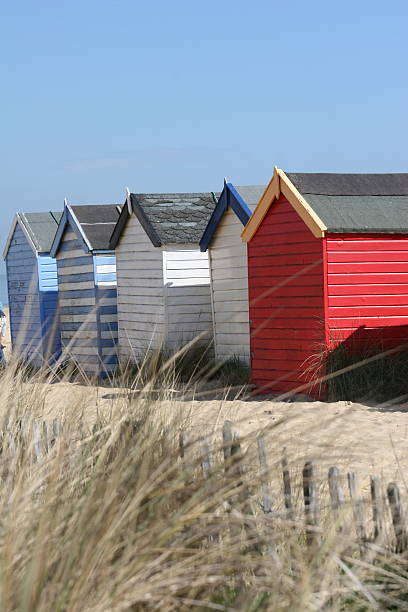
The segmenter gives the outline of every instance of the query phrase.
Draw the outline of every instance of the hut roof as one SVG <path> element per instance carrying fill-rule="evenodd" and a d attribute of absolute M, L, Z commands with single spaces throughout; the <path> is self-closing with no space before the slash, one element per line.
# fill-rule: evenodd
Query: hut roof
<path fill-rule="evenodd" d="M 43 212 L 37 213 L 33 213 L 17 213 L 14 219 L 6 244 L 4 251 L 4 256 L 6 256 L 9 248 L 16 224 L 19 223 L 27 237 L 32 248 L 38 253 L 49 253 L 63 212 Z"/>
<path fill-rule="evenodd" d="M 290 180 L 325 224 L 328 232 L 340 233 L 355 232 L 391 233 L 408 232 L 408 174 L 317 174 L 287 173 Z"/>
<path fill-rule="evenodd" d="M 255 232 L 270 206 L 281 192 L 288 199 L 315 235 L 322 237 L 326 232 L 337 233 L 408 233 L 408 173 L 388 174 L 284 173 L 281 169 L 276 169 L 273 178 L 265 191 L 253 216 L 242 234 L 244 240 L 249 240 Z"/>
<path fill-rule="evenodd" d="M 109 244 L 112 233 L 119 218 L 121 207 L 113 203 L 108 205 L 72 205 L 71 208 L 87 239 L 92 250 L 109 250 Z"/>
<path fill-rule="evenodd" d="M 65 203 L 64 210 L 50 251 L 51 256 L 55 257 L 58 251 L 67 223 L 71 223 L 79 238 L 83 244 L 85 250 L 89 252 L 110 250 L 109 245 L 110 237 L 120 215 L 121 209 L 119 205 L 112 204 L 106 205 L 70 205 Z"/>
<path fill-rule="evenodd" d="M 140 222 L 143 228 L 154 246 L 158 247 L 164 244 L 198 244 L 207 222 L 215 207 L 217 195 L 212 192 L 192 193 L 130 194 L 128 199 L 132 210 Z M 112 249 L 116 247 L 122 232 L 129 218 L 129 206 L 124 206 L 121 215 L 113 233 L 110 245 Z"/>
<path fill-rule="evenodd" d="M 243 225 L 246 225 L 252 213 L 265 189 L 265 186 L 235 186 L 225 181 L 223 190 L 219 198 L 216 206 L 209 220 L 200 240 L 200 247 L 201 251 L 206 251 L 221 220 L 227 209 L 231 207 Z"/>

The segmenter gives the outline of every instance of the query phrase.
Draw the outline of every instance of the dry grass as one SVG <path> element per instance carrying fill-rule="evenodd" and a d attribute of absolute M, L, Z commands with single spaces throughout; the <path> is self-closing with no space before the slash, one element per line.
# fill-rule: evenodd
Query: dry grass
<path fill-rule="evenodd" d="M 407 608 L 408 577 L 405 559 L 384 551 L 379 543 L 377 549 L 367 549 L 362 556 L 350 531 L 338 532 L 326 504 L 322 502 L 322 532 L 316 549 L 306 549 L 304 519 L 289 521 L 280 502 L 274 503 L 275 514 L 262 513 L 259 477 L 255 469 L 243 476 L 243 466 L 236 461 L 225 475 L 221 444 L 214 448 L 211 476 L 204 478 L 200 460 L 201 444 L 192 442 L 183 461 L 179 457 L 179 434 L 189 426 L 185 415 L 161 413 L 162 396 L 155 399 L 150 392 L 137 396 L 129 393 L 126 401 L 113 401 L 109 413 L 97 415 L 90 425 L 68 393 L 59 411 L 64 415 L 62 432 L 57 442 L 40 462 L 34 460 L 31 434 L 33 415 L 38 415 L 53 385 L 43 385 L 45 374 L 35 374 L 25 383 L 22 369 L 11 364 L 2 375 L 0 387 L 0 430 L 5 431 L 0 458 L 0 610 L 30 612 L 34 610 L 54 611 L 159 610 L 354 610 Z M 252 466 L 253 447 L 244 438 L 245 466 Z M 270 456 L 272 470 L 281 458 Z"/>

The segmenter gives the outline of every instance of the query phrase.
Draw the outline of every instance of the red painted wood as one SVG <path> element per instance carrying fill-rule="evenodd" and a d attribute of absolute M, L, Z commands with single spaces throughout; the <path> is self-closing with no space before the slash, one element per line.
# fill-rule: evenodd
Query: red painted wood
<path fill-rule="evenodd" d="M 254 349 L 281 349 L 308 350 L 314 346 L 316 351 L 320 350 L 323 346 L 316 340 L 303 338 L 293 339 L 285 338 L 281 339 L 275 338 L 272 343 L 270 338 L 266 338 L 259 336 L 253 336 L 252 342 Z"/>
<path fill-rule="evenodd" d="M 388 345 L 394 339 L 397 344 L 407 336 L 408 312 L 408 235 L 350 235 L 340 237 L 332 235 L 327 238 L 328 268 L 328 285 L 329 305 L 328 318 L 331 340 L 340 341 L 352 339 L 354 343 L 367 344 L 374 344 L 386 340 Z"/>
<path fill-rule="evenodd" d="M 332 251 L 330 258 L 332 263 L 344 263 L 349 262 L 353 263 L 362 262 L 405 262 L 407 255 L 406 251 L 401 251 L 393 250 L 391 251 L 355 251 L 357 252 Z"/>
<path fill-rule="evenodd" d="M 372 295 L 359 295 L 358 297 L 360 306 L 393 306 L 406 305 L 408 302 L 408 294 L 403 294 L 395 293 L 397 294 L 383 295 L 374 294 Z M 345 306 L 344 307 L 350 306 L 355 307 L 356 301 L 356 295 L 349 295 L 345 296 L 329 296 L 329 305 L 333 307 Z M 316 299 L 314 298 L 305 298 L 308 299 Z M 399 292 L 401 288 L 398 286 Z"/>
<path fill-rule="evenodd" d="M 274 292 L 264 287 L 253 288 L 252 292 L 253 300 L 254 301 L 259 297 L 272 297 L 286 299 L 286 297 L 319 297 L 323 296 L 323 288 L 320 284 L 312 286 L 294 286 L 287 284 L 283 286 L 280 286 L 278 295 Z"/>
<path fill-rule="evenodd" d="M 372 251 L 408 251 L 407 235 L 385 235 L 355 234 L 341 235 L 341 237 L 337 234 L 327 234 L 328 252 L 341 251 L 363 252 Z"/>
<path fill-rule="evenodd" d="M 299 340 L 321 341 L 322 337 L 322 331 L 320 327 L 315 327 L 311 328 L 309 325 L 306 329 L 302 328 L 301 325 L 297 325 L 296 328 L 280 327 L 275 326 L 273 329 L 263 327 L 257 323 L 258 327 L 252 326 L 251 333 L 251 342 L 256 338 L 271 339 L 301 339 Z"/>
<path fill-rule="evenodd" d="M 387 276 L 391 274 L 408 273 L 408 261 L 403 262 L 399 261 L 398 262 L 394 261 L 388 262 L 380 261 L 370 262 L 357 261 L 353 262 L 341 263 L 337 262 L 328 264 L 328 274 L 357 274 L 355 273 L 364 274 L 383 274 Z"/>
<path fill-rule="evenodd" d="M 358 296 L 377 295 L 393 295 L 406 293 L 406 286 L 399 284 L 383 284 L 376 284 L 348 285 L 349 284 L 341 285 L 330 285 L 329 283 L 328 290 L 329 296 L 342 295 Z"/>
<path fill-rule="evenodd" d="M 382 284 L 386 287 L 387 284 L 397 284 L 404 285 L 405 288 L 408 283 L 408 273 L 388 273 L 388 274 L 379 272 L 378 274 L 372 273 L 362 274 L 361 271 L 358 273 L 352 273 L 351 271 L 347 274 L 329 274 L 329 280 L 328 278 L 329 286 L 332 284 L 351 285 L 349 284 L 359 285 L 364 283 L 371 284 Z"/>
<path fill-rule="evenodd" d="M 253 243 L 257 246 L 255 257 L 262 257 L 271 255 L 270 244 L 270 238 L 264 239 Z M 316 248 L 314 243 L 306 242 L 298 242 L 298 245 L 301 245 L 301 253 L 304 254 L 312 253 L 316 254 Z M 294 252 L 293 244 L 281 244 L 279 250 L 275 252 L 277 256 L 285 254 L 293 254 Z M 256 241 L 257 239 L 257 234 L 256 234 L 251 242 Z M 262 245 L 262 241 L 266 243 L 266 245 Z"/>
<path fill-rule="evenodd" d="M 292 253 L 288 254 L 276 254 L 267 256 L 267 255 L 261 257 L 257 256 L 249 258 L 252 266 L 257 267 L 262 267 L 274 265 L 279 266 L 298 265 L 301 257 L 301 263 L 310 264 L 321 261 L 318 259 L 316 259 L 316 255 L 312 253 L 303 254 L 300 256 L 292 251 Z"/>
<path fill-rule="evenodd" d="M 268 384 L 268 392 L 281 393 L 304 384 L 310 377 L 308 362 L 312 359 L 324 341 L 323 274 L 322 240 L 315 238 L 285 198 L 281 196 L 271 207 L 248 246 L 248 284 L 249 290 L 252 368 L 252 382 L 258 387 Z"/>
<path fill-rule="evenodd" d="M 293 392 L 296 388 L 300 387 L 300 393 L 307 393 L 312 396 L 318 397 L 319 395 L 318 390 L 313 383 L 307 383 L 296 381 L 280 380 L 276 382 L 266 379 L 259 378 L 258 388 L 256 392 L 262 394 L 280 394 Z"/>

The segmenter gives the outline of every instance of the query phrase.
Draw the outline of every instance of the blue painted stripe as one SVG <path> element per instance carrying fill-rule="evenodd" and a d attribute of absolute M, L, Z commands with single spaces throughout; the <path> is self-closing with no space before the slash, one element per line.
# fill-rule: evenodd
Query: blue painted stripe
<path fill-rule="evenodd" d="M 96 292 L 97 298 L 98 296 L 98 301 L 102 299 L 115 298 L 117 297 L 117 288 L 110 288 L 98 287 Z"/>
<path fill-rule="evenodd" d="M 70 315 L 89 314 L 93 312 L 95 312 L 95 306 L 62 306 L 61 305 L 60 310 L 61 315 Z"/>
<path fill-rule="evenodd" d="M 79 282 L 92 281 L 94 280 L 94 276 L 93 272 L 89 272 L 91 273 L 85 273 L 71 274 L 65 275 L 60 277 L 60 283 L 74 283 Z"/>
<path fill-rule="evenodd" d="M 103 357 L 103 363 L 108 364 L 117 364 L 118 362 L 118 356 L 116 355 L 109 355 Z"/>
<path fill-rule="evenodd" d="M 118 323 L 116 322 L 105 322 L 100 324 L 100 330 L 101 332 L 105 332 L 118 331 Z"/>
<path fill-rule="evenodd" d="M 69 267 L 77 266 L 88 265 L 92 262 L 92 256 L 88 254 L 80 257 L 75 257 L 68 259 L 59 259 L 58 262 L 58 267 L 62 268 Z"/>
<path fill-rule="evenodd" d="M 101 339 L 100 344 L 101 347 L 104 348 L 114 348 L 116 347 L 116 343 L 115 339 L 111 338 L 113 339 Z"/>
<path fill-rule="evenodd" d="M 63 322 L 65 323 L 60 323 L 60 327 L 62 331 L 78 331 L 76 330 L 92 331 L 97 330 L 97 324 L 94 322 L 90 322 L 85 324 L 76 322 Z"/>
<path fill-rule="evenodd" d="M 116 265 L 116 257 L 113 255 L 109 256 L 95 255 L 95 259 L 96 265 Z"/>
<path fill-rule="evenodd" d="M 61 291 L 60 292 L 60 296 L 65 299 L 70 299 L 83 298 L 94 297 L 95 295 L 95 290 L 93 289 L 76 289 L 70 290 L 65 289 Z"/>
<path fill-rule="evenodd" d="M 86 252 L 83 245 L 76 239 L 72 240 L 67 240 L 62 242 L 59 247 L 58 252 L 64 252 L 64 253 L 75 250 L 80 249 L 84 250 L 84 252 Z"/>
<path fill-rule="evenodd" d="M 117 277 L 116 273 L 96 273 L 96 281 L 97 283 L 104 282 L 109 282 L 116 283 L 117 281 Z"/>
<path fill-rule="evenodd" d="M 117 314 L 117 306 L 115 305 L 113 306 L 99 306 L 99 310 L 101 315 L 116 314 Z"/>

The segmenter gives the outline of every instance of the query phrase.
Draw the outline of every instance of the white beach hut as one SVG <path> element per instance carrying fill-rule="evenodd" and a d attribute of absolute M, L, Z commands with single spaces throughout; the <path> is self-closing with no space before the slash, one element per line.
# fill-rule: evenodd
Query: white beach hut
<path fill-rule="evenodd" d="M 200 252 L 199 240 L 216 203 L 216 197 L 214 193 L 129 194 L 111 239 L 110 248 L 115 249 L 117 269 L 119 357 L 122 362 L 138 360 L 149 349 L 156 349 L 162 346 L 173 350 L 204 332 L 212 333 L 212 315 L 209 270 L 207 253 Z"/>
<path fill-rule="evenodd" d="M 226 360 L 234 356 L 240 358 L 244 363 L 249 363 L 250 347 L 249 336 L 247 246 L 241 239 L 241 233 L 265 189 L 265 186 L 246 186 L 236 187 L 225 181 L 224 188 L 200 241 L 201 252 L 208 252 L 211 278 L 211 293 L 214 318 L 214 333 L 215 355 L 217 360 Z"/>

